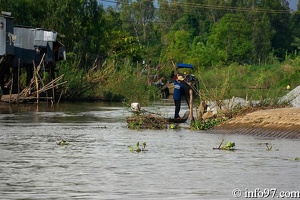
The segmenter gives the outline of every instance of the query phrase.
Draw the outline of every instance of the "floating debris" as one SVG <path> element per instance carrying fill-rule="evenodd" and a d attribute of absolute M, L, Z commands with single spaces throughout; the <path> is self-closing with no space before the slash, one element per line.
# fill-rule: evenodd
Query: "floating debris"
<path fill-rule="evenodd" d="M 162 117 L 155 116 L 151 115 L 141 115 L 139 116 L 127 117 L 128 128 L 133 129 L 167 129 L 168 125 L 168 120 Z"/>
<path fill-rule="evenodd" d="M 69 145 L 69 142 L 68 142 L 64 140 L 61 140 L 56 142 L 58 146 L 59 145 Z"/>
<path fill-rule="evenodd" d="M 99 126 L 98 124 L 97 128 L 104 129 L 108 128 L 106 127 L 108 126 Z"/>

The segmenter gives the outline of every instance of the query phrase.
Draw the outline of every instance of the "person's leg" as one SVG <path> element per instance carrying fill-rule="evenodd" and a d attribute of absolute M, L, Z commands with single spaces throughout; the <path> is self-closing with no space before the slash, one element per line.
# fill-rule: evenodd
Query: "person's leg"
<path fill-rule="evenodd" d="M 181 101 L 179 100 L 174 100 L 175 104 L 175 113 L 174 117 L 175 119 L 179 117 L 179 114 L 181 105 Z"/>
<path fill-rule="evenodd" d="M 179 100 L 178 103 L 178 117 L 181 117 L 179 115 L 181 107 L 181 100 Z"/>
<path fill-rule="evenodd" d="M 179 101 L 175 100 L 174 99 L 175 111 L 174 118 L 176 119 L 178 115 L 179 111 L 178 113 L 178 103 L 177 102 Z"/>

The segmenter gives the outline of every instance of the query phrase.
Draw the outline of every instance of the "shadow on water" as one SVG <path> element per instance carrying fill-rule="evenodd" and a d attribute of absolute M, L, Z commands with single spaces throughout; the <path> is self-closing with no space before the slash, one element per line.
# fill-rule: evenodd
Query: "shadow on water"
<path fill-rule="evenodd" d="M 150 199 L 233 199 L 232 192 L 235 188 L 241 189 L 243 197 L 246 190 L 275 188 L 279 191 L 299 190 L 299 171 L 300 163 L 294 159 L 300 156 L 299 140 L 269 139 L 247 135 L 214 133 L 202 131 L 195 132 L 185 128 L 161 130 L 129 130 L 126 126 L 125 117 L 129 115 L 128 109 L 119 104 L 97 103 L 80 103 L 78 104 L 63 104 L 53 107 L 46 105 L 19 105 L 19 107 L 1 108 L 0 121 L 1 132 L 0 137 L 0 196 L 4 199 Z M 213 150 L 222 140 L 235 142 L 237 150 L 233 152 Z M 138 141 L 147 143 L 147 152 L 133 153 L 129 151 L 128 145 L 135 145 Z M 164 112 L 173 113 L 173 106 L 154 104 Z M 63 140 L 69 141 L 69 145 L 57 145 L 56 141 Z M 265 143 L 273 146 L 272 150 L 267 150 Z"/>

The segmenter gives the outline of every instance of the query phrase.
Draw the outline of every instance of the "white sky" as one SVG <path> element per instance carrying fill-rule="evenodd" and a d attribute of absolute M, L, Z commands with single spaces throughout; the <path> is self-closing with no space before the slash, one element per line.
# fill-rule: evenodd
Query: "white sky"
<path fill-rule="evenodd" d="M 104 5 L 104 8 L 108 7 L 109 5 L 113 7 L 115 6 L 115 3 L 112 3 L 116 1 L 114 0 L 102 0 L 104 1 L 100 0 L 96 0 L 99 1 L 97 2 Z M 291 10 L 296 10 L 297 8 L 297 6 L 298 0 L 288 0 L 289 2 L 289 3 Z"/>
<path fill-rule="evenodd" d="M 289 2 L 290 7 L 292 10 L 296 10 L 297 8 L 297 6 L 298 0 L 288 0 Z"/>

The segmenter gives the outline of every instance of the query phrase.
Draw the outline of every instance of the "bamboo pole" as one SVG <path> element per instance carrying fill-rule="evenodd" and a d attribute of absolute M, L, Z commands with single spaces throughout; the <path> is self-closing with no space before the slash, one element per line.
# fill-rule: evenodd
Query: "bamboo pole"
<path fill-rule="evenodd" d="M 36 91 L 37 105 L 39 102 L 39 91 L 38 93 L 39 89 L 38 85 L 37 70 L 35 66 L 34 67 L 34 76 L 36 89 L 37 93 Z"/>
<path fill-rule="evenodd" d="M 58 82 L 62 79 L 64 75 L 62 75 L 54 79 L 47 84 L 45 85 L 40 75 L 39 76 L 39 71 L 43 62 L 43 61 L 45 54 L 44 54 L 39 65 L 36 67 L 35 68 L 35 63 L 33 62 L 34 71 L 34 75 L 31 80 L 29 84 L 20 92 L 18 90 L 18 96 L 13 99 L 12 98 L 12 91 L 13 81 L 13 77 L 12 75 L 12 80 L 10 92 L 10 96 L 9 103 L 14 102 L 15 102 L 20 99 L 27 98 L 32 98 L 36 97 L 37 101 L 38 104 L 39 102 L 39 94 L 48 90 L 53 89 L 58 86 L 66 83 L 67 81 L 62 82 L 60 83 L 56 83 Z M 42 84 L 40 90 L 39 87 L 39 83 L 41 83 Z M 33 90 L 36 89 L 36 91 L 32 92 L 31 91 Z M 48 99 L 48 95 L 46 98 Z"/>
<path fill-rule="evenodd" d="M 67 82 L 68 81 L 61 82 L 63 83 L 55 84 L 55 85 L 53 84 L 57 82 L 61 79 L 58 80 L 54 79 L 54 80 L 50 82 L 43 87 L 38 91 L 33 92 L 32 95 L 36 94 L 34 93 L 39 93 L 44 92 L 48 90 L 54 88 L 52 87 L 56 87 L 63 84 Z M 61 77 L 62 79 L 62 76 Z"/>
<path fill-rule="evenodd" d="M 55 101 L 55 96 L 54 91 L 55 93 L 54 88 L 55 86 L 53 82 L 52 85 L 52 95 L 51 104 L 53 105 Z"/>
<path fill-rule="evenodd" d="M 61 91 L 59 98 L 57 102 L 57 104 L 59 104 L 63 91 Z"/>
<path fill-rule="evenodd" d="M 13 76 L 14 76 L 12 73 L 12 79 L 10 88 L 10 92 L 9 105 L 11 103 L 12 93 L 12 91 L 14 79 Z"/>
<path fill-rule="evenodd" d="M 172 55 L 170 53 L 169 58 L 171 60 L 174 70 L 174 74 L 175 72 L 178 77 L 178 69 L 175 63 L 174 63 Z"/>
<path fill-rule="evenodd" d="M 189 91 L 190 99 L 190 104 L 189 102 L 190 109 L 190 120 L 193 121 L 194 121 L 193 112 L 193 91 L 191 88 Z"/>

